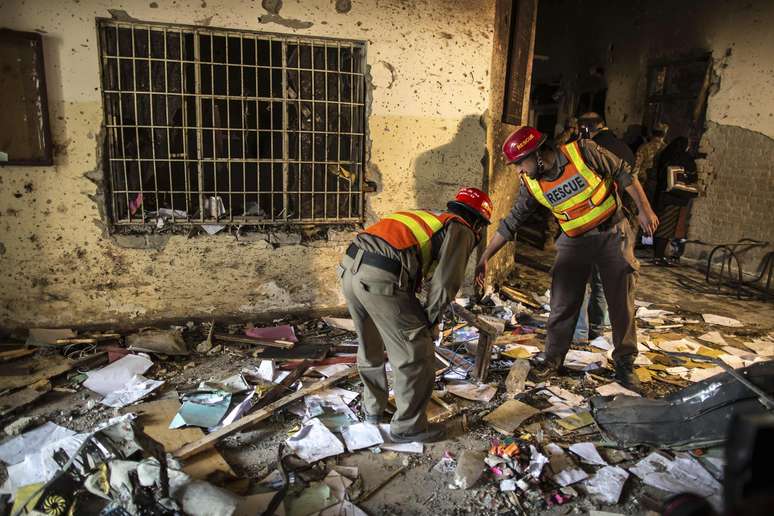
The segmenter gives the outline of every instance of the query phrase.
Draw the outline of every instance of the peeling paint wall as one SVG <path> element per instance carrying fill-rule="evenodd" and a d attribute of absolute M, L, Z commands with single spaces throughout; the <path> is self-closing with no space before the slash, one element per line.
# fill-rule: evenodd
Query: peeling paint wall
<path fill-rule="evenodd" d="M 487 105 L 492 39 L 493 7 L 488 0 L 437 0 L 419 1 L 383 0 L 263 2 L 197 0 L 37 2 L 0 0 L 3 27 L 43 33 L 49 104 L 55 148 L 55 167 L 0 167 L 0 326 L 10 327 L 142 322 L 168 318 L 237 316 L 328 308 L 343 305 L 333 270 L 352 234 L 329 230 L 327 239 L 301 242 L 297 235 L 248 236 L 240 238 L 227 233 L 214 236 L 152 235 L 109 237 L 99 204 L 97 183 L 104 178 L 99 148 L 102 120 L 95 18 L 111 16 L 108 10 L 140 20 L 367 40 L 374 89 L 369 128 L 372 145 L 367 177 L 379 182 L 377 193 L 368 195 L 367 217 L 370 221 L 390 211 L 417 206 L 440 209 L 460 185 L 482 186 L 481 158 L 487 142 L 479 120 Z"/>

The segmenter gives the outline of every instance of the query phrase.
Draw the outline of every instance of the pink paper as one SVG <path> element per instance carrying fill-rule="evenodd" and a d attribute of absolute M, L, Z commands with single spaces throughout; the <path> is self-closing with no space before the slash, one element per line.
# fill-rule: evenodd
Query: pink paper
<path fill-rule="evenodd" d="M 258 328 L 252 328 L 245 331 L 245 335 L 256 339 L 273 341 L 276 340 L 284 340 L 292 342 L 299 342 L 294 332 L 294 328 L 290 325 L 281 325 L 281 326 Z"/>

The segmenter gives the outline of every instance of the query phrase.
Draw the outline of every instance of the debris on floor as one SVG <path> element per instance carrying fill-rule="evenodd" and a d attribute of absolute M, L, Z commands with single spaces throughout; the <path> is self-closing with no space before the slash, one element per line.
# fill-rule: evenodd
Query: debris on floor
<path fill-rule="evenodd" d="M 638 357 L 635 370 L 644 387 L 637 393 L 614 381 L 611 333 L 574 343 L 564 363 L 570 373 L 537 384 L 529 380 L 530 359 L 544 349 L 550 292 L 503 287 L 477 303 L 461 298 L 446 315 L 436 347 L 437 375 L 427 420 L 445 423 L 448 439 L 434 444 L 392 442 L 387 421 L 364 422 L 356 365 L 357 339 L 350 318 L 277 320 L 271 325 L 205 322 L 126 333 L 36 329 L 4 351 L 0 361 L 0 418 L 7 437 L 0 445 L 0 458 L 7 468 L 0 491 L 11 496 L 15 506 L 82 514 L 223 514 L 354 515 L 385 512 L 382 496 L 401 504 L 399 493 L 428 473 L 441 485 L 406 510 L 420 513 L 450 495 L 476 513 L 535 514 L 558 505 L 576 505 L 579 511 L 637 512 L 644 508 L 635 493 L 646 489 L 662 498 L 691 491 L 720 508 L 724 442 L 732 413 L 754 415 L 770 412 L 774 385 L 774 334 L 725 316 L 684 312 L 677 306 L 638 302 Z"/>

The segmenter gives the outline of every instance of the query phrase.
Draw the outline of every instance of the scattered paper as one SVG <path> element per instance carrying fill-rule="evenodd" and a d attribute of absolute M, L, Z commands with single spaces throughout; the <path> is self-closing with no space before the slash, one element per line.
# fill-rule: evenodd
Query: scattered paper
<path fill-rule="evenodd" d="M 343 329 L 352 332 L 356 331 L 354 323 L 352 319 L 344 318 L 327 317 L 323 317 L 323 321 L 329 326 L 334 328 Z"/>
<path fill-rule="evenodd" d="M 686 453 L 677 453 L 673 461 L 657 452 L 652 453 L 628 470 L 641 479 L 644 484 L 672 493 L 691 492 L 707 498 L 717 508 L 721 508 L 721 484 L 704 469 L 698 461 Z"/>
<path fill-rule="evenodd" d="M 745 342 L 745 346 L 755 351 L 759 355 L 769 357 L 774 357 L 774 341 L 766 339 L 759 339 L 749 342 Z"/>
<path fill-rule="evenodd" d="M 122 389 L 136 375 L 140 375 L 146 372 L 153 364 L 151 360 L 143 356 L 130 354 L 98 370 L 86 373 L 88 377 L 82 384 L 87 388 L 105 397 L 112 392 Z"/>
<path fill-rule="evenodd" d="M 564 366 L 571 370 L 580 371 L 588 371 L 598 369 L 605 366 L 607 360 L 604 355 L 600 353 L 577 350 L 570 350 L 565 357 Z"/>
<path fill-rule="evenodd" d="M 554 443 L 550 443 L 543 448 L 548 454 L 554 482 L 563 487 L 570 485 L 584 479 L 588 478 L 588 474 L 583 470 L 577 467 L 570 457 L 566 454 L 562 448 Z"/>
<path fill-rule="evenodd" d="M 501 354 L 506 356 L 510 358 L 519 359 L 527 359 L 540 352 L 540 348 L 535 346 L 520 344 L 514 345 L 509 345 L 507 349 L 501 353 Z"/>
<path fill-rule="evenodd" d="M 712 331 L 714 332 L 709 332 L 703 335 L 698 337 L 701 340 L 712 343 L 722 346 L 728 346 L 728 344 L 721 334 L 716 331 Z"/>
<path fill-rule="evenodd" d="M 745 326 L 739 320 L 723 316 L 712 314 L 702 314 L 704 321 L 708 324 L 710 324 L 722 326 L 739 328 Z"/>
<path fill-rule="evenodd" d="M 689 353 L 696 353 L 702 345 L 686 338 L 677 340 L 660 342 L 656 345 L 660 350 L 668 352 Z"/>
<path fill-rule="evenodd" d="M 315 516 L 367 516 L 367 514 L 351 502 L 344 500 L 337 504 L 322 510 Z"/>
<path fill-rule="evenodd" d="M 42 425 L 0 444 L 0 459 L 7 465 L 13 465 L 22 462 L 26 456 L 35 453 L 47 442 L 54 442 L 75 435 L 75 432 L 51 422 L 47 422 Z"/>
<path fill-rule="evenodd" d="M 329 429 L 335 432 L 339 432 L 345 427 L 357 423 L 359 419 L 349 407 L 342 397 L 336 394 L 318 393 L 304 396 L 304 402 L 306 409 L 305 420 L 317 418 Z"/>
<path fill-rule="evenodd" d="M 669 311 L 657 309 L 650 309 L 646 307 L 642 306 L 637 309 L 636 313 L 636 317 L 642 319 L 656 319 L 674 313 Z"/>
<path fill-rule="evenodd" d="M 236 374 L 219 381 L 215 381 L 201 382 L 198 387 L 198 390 L 211 390 L 209 391 L 218 390 L 234 394 L 244 392 L 252 389 L 251 385 L 247 383 L 242 374 Z"/>
<path fill-rule="evenodd" d="M 476 385 L 468 383 L 451 383 L 446 386 L 448 392 L 462 398 L 474 401 L 488 402 L 496 395 L 497 388 L 488 384 L 482 384 Z"/>
<path fill-rule="evenodd" d="M 568 449 L 579 456 L 586 463 L 597 465 L 607 465 L 607 462 L 601 457 L 594 444 L 590 442 L 574 443 Z"/>
<path fill-rule="evenodd" d="M 317 392 L 317 395 L 325 397 L 332 396 L 338 396 L 348 405 L 353 401 L 359 396 L 359 392 L 350 391 L 342 388 L 336 387 L 330 387 L 328 388 Z"/>
<path fill-rule="evenodd" d="M 106 395 L 101 401 L 102 404 L 114 408 L 120 408 L 134 403 L 144 398 L 165 383 L 160 381 L 149 379 L 141 375 L 135 375 L 120 389 L 112 392 Z"/>
<path fill-rule="evenodd" d="M 19 487 L 40 482 L 48 482 L 61 468 L 53 458 L 54 452 L 61 448 L 71 457 L 85 441 L 89 434 L 83 434 L 72 434 L 56 441 L 48 440 L 38 445 L 34 451 L 25 455 L 24 460 L 13 465 L 7 467 L 8 478 L 1 488 L 0 492 L 9 493 L 15 493 Z"/>
<path fill-rule="evenodd" d="M 634 303 L 636 307 L 644 307 L 646 308 L 652 305 L 654 303 L 650 302 L 647 302 L 635 299 Z"/>
<path fill-rule="evenodd" d="M 625 483 L 629 476 L 628 471 L 616 466 L 605 466 L 597 471 L 592 477 L 587 480 L 584 484 L 589 495 L 599 502 L 607 504 L 616 504 L 619 499 Z"/>
<path fill-rule="evenodd" d="M 590 412 L 586 411 L 565 417 L 556 421 L 561 427 L 568 431 L 576 430 L 592 424 L 594 420 Z"/>
<path fill-rule="evenodd" d="M 640 394 L 625 388 L 616 382 L 611 382 L 611 383 L 597 387 L 595 390 L 602 396 L 621 395 L 629 396 L 640 397 Z"/>
<path fill-rule="evenodd" d="M 423 443 L 418 442 L 404 443 L 394 443 L 390 437 L 389 428 L 389 423 L 379 424 L 379 429 L 383 440 L 383 444 L 379 446 L 384 450 L 406 453 L 415 453 L 419 454 L 423 453 L 424 447 Z"/>
<path fill-rule="evenodd" d="M 653 363 L 650 358 L 649 358 L 645 355 L 641 353 L 638 353 L 634 361 L 634 365 L 646 366 L 647 365 L 652 365 Z"/>
<path fill-rule="evenodd" d="M 350 366 L 346 364 L 330 364 L 332 365 L 314 366 L 309 369 L 317 372 L 326 377 L 329 377 L 342 372 L 348 371 L 350 368 Z"/>
<path fill-rule="evenodd" d="M 201 227 L 207 234 L 212 235 L 216 234 L 222 230 L 226 227 L 225 225 L 209 224 L 205 224 L 201 225 Z"/>
<path fill-rule="evenodd" d="M 731 346 L 725 346 L 722 350 L 727 354 L 735 355 L 736 356 L 748 360 L 754 359 L 757 355 L 750 351 L 744 350 Z"/>
<path fill-rule="evenodd" d="M 540 453 L 534 445 L 530 445 L 530 462 L 527 469 L 527 474 L 534 479 L 539 479 L 544 466 L 549 462 L 548 458 L 544 455 Z"/>
<path fill-rule="evenodd" d="M 505 479 L 500 481 L 500 491 L 503 492 L 515 491 L 516 489 L 516 483 L 514 479 Z"/>
<path fill-rule="evenodd" d="M 286 441 L 287 445 L 302 459 L 309 463 L 312 463 L 325 458 L 341 454 L 345 452 L 344 446 L 338 438 L 317 418 L 313 418 L 306 422 L 300 430 Z"/>
<path fill-rule="evenodd" d="M 496 430 L 507 435 L 511 435 L 521 424 L 525 420 L 540 412 L 539 410 L 531 406 L 516 400 L 508 400 L 483 418 L 486 421 Z"/>
<path fill-rule="evenodd" d="M 611 343 L 603 336 L 599 336 L 591 341 L 589 344 L 590 346 L 595 347 L 599 349 L 606 350 L 612 349 Z"/>
<path fill-rule="evenodd" d="M 206 428 L 213 428 L 219 425 L 229 408 L 231 400 L 231 394 L 221 391 L 208 391 L 204 392 L 199 391 L 184 395 L 182 405 L 171 422 L 169 428 L 173 429 L 185 426 L 196 426 Z"/>
<path fill-rule="evenodd" d="M 366 423 L 358 423 L 342 428 L 341 433 L 348 451 L 354 451 L 383 444 L 384 442 L 377 425 Z"/>
<path fill-rule="evenodd" d="M 269 340 L 267 341 L 283 340 L 291 342 L 298 342 L 293 326 L 289 325 L 281 325 L 281 326 L 258 328 L 251 328 L 245 331 L 245 335 L 260 340 Z"/>

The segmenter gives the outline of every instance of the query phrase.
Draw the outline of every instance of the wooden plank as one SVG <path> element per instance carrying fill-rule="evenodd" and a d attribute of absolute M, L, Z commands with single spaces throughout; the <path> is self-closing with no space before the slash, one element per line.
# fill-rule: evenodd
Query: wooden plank
<path fill-rule="evenodd" d="M 505 94 L 502 118 L 502 122 L 514 125 L 520 125 L 527 122 L 532 72 L 538 4 L 538 0 L 516 0 L 511 10 L 510 40 L 509 44 L 505 88 Z"/>
<path fill-rule="evenodd" d="M 206 437 L 204 433 L 199 427 L 184 427 L 176 429 L 170 429 L 169 424 L 181 406 L 175 393 L 171 393 L 171 397 L 127 407 L 122 412 L 133 412 L 137 414 L 139 423 L 146 434 L 161 444 L 167 452 L 171 452 L 183 446 Z M 194 478 L 204 480 L 214 472 L 219 471 L 231 476 L 236 477 L 235 473 L 219 452 L 214 447 L 184 463 L 183 471 Z"/>
<path fill-rule="evenodd" d="M 452 303 L 452 306 L 454 313 L 481 331 L 488 333 L 494 337 L 502 333 L 500 329 L 477 316 L 460 305 L 456 303 Z"/>
<path fill-rule="evenodd" d="M 224 427 L 192 443 L 187 444 L 174 452 L 175 456 L 181 459 L 185 459 L 214 446 L 216 442 L 232 434 L 270 417 L 275 412 L 288 404 L 305 396 L 329 387 L 340 381 L 357 375 L 357 371 L 354 367 L 351 371 L 343 371 L 330 377 L 284 397 L 256 412 L 245 416 L 231 424 Z"/>
<path fill-rule="evenodd" d="M 500 292 L 504 294 L 509 299 L 523 304 L 526 306 L 533 308 L 540 309 L 541 305 L 534 300 L 529 298 L 527 295 L 522 293 L 517 290 L 510 287 L 504 286 L 500 286 Z"/>
<path fill-rule="evenodd" d="M 241 336 L 220 334 L 216 334 L 212 336 L 216 341 L 237 343 L 244 344 L 248 344 L 273 347 L 283 349 L 289 349 L 294 347 L 296 343 L 288 341 L 282 340 L 257 339 L 245 336 Z"/>
<path fill-rule="evenodd" d="M 37 352 L 37 349 L 17 349 L 13 350 L 0 352 L 0 362 L 6 362 L 29 356 Z"/>
<path fill-rule="evenodd" d="M 490 365 L 493 342 L 494 340 L 492 336 L 486 333 L 482 332 L 479 335 L 478 344 L 476 350 L 475 364 L 474 366 L 473 377 L 479 381 L 484 382 L 488 374 L 489 365 Z"/>
<path fill-rule="evenodd" d="M 0 397 L 0 416 L 5 416 L 35 401 L 51 390 L 52 386 L 48 380 L 43 379 L 23 389 L 18 390 L 10 394 Z"/>
<path fill-rule="evenodd" d="M 291 386 L 302 377 L 307 370 L 312 366 L 312 361 L 306 360 L 300 363 L 278 384 L 269 391 L 254 404 L 256 405 L 249 410 L 259 409 L 273 403 L 288 393 Z"/>
<path fill-rule="evenodd" d="M 65 358 L 59 355 L 29 358 L 19 365 L 32 366 L 32 372 L 28 374 L 13 376 L 0 376 L 0 391 L 8 389 L 14 389 L 34 384 L 40 380 L 53 378 L 78 367 L 94 367 L 107 359 L 107 353 L 102 352 L 74 361 Z"/>

